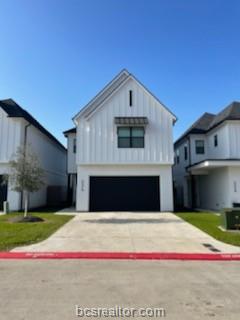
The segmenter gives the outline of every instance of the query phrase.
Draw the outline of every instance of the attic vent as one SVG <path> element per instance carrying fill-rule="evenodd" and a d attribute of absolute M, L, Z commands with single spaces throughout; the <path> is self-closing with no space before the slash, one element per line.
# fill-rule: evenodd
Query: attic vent
<path fill-rule="evenodd" d="M 129 90 L 129 105 L 131 108 L 132 104 L 132 90 Z"/>

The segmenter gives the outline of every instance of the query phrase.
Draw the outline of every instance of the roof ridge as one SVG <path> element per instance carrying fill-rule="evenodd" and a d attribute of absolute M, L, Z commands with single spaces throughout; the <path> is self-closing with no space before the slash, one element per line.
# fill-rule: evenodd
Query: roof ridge
<path fill-rule="evenodd" d="M 122 85 L 129 79 L 133 79 L 136 82 L 149 94 L 159 103 L 173 116 L 175 122 L 177 118 L 166 106 L 166 105 L 161 102 L 156 96 L 131 73 L 126 69 L 122 69 L 114 78 L 103 87 L 103 89 L 98 92 L 73 118 L 73 122 L 74 121 L 80 116 L 85 114 L 86 118 L 87 117 L 91 116 L 98 107 L 101 106 L 104 101 L 110 96 Z M 110 89 L 110 92 L 106 92 L 109 91 Z"/>
<path fill-rule="evenodd" d="M 89 109 L 88 108 L 92 105 L 97 102 L 97 100 L 101 98 L 107 90 L 113 86 L 114 84 L 115 83 L 120 80 L 122 76 L 126 75 L 126 78 L 122 81 L 124 81 L 131 75 L 129 71 L 127 69 L 123 69 L 112 78 L 112 80 L 108 81 L 101 90 L 97 92 L 92 99 L 90 99 L 88 103 L 83 106 L 80 110 L 73 118 L 73 120 L 75 119 L 81 114 L 82 114 Z"/>
<path fill-rule="evenodd" d="M 209 126 L 209 121 L 212 122 L 212 120 L 217 116 L 214 114 L 206 112 L 205 112 L 187 129 L 174 143 L 174 145 L 180 141 L 185 137 L 190 134 L 198 133 L 203 133 L 207 131 Z M 210 121 L 209 117 L 210 117 L 214 118 Z M 199 128 L 198 126 L 199 124 Z"/>
<path fill-rule="evenodd" d="M 240 120 L 240 101 L 232 101 L 232 102 L 216 114 L 214 114 L 206 112 L 195 121 L 192 126 L 191 126 L 176 140 L 174 144 L 179 143 L 179 141 L 189 134 L 194 133 L 203 133 L 203 134 L 214 128 L 223 122 L 227 120 Z M 200 130 L 196 127 L 204 117 L 204 115 L 206 115 L 212 117 L 212 120 L 211 120 L 206 128 L 200 128 Z M 197 131 L 199 132 L 192 132 L 193 130 Z"/>

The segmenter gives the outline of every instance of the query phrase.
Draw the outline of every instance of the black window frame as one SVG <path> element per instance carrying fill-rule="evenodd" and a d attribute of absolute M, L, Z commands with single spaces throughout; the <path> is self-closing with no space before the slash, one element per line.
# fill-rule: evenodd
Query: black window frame
<path fill-rule="evenodd" d="M 73 153 L 76 154 L 77 143 L 76 142 L 76 138 L 73 138 Z"/>
<path fill-rule="evenodd" d="M 179 164 L 180 162 L 180 152 L 178 148 L 176 151 L 176 164 Z"/>
<path fill-rule="evenodd" d="M 197 139 L 199 140 L 195 140 L 195 150 L 196 154 L 205 154 L 205 141 L 202 139 Z M 198 141 L 199 142 L 203 142 L 203 146 L 197 146 Z"/>
<path fill-rule="evenodd" d="M 216 135 L 218 134 L 214 135 L 214 147 L 217 147 L 218 145 L 218 135 Z"/>
<path fill-rule="evenodd" d="M 188 160 L 188 148 L 186 144 L 184 147 L 184 160 Z"/>
<path fill-rule="evenodd" d="M 123 149 L 141 149 L 145 148 L 145 127 L 143 126 L 120 126 L 117 128 L 118 142 L 118 148 Z M 126 128 L 130 129 L 130 136 L 128 137 L 120 137 L 119 134 L 119 129 L 121 129 L 122 128 Z M 135 128 L 139 128 L 143 129 L 143 136 L 141 137 L 136 137 L 132 136 L 132 133 L 133 129 L 137 129 Z M 120 146 L 119 140 L 120 141 L 122 139 L 129 139 L 129 146 Z M 134 141 L 138 140 L 139 142 L 140 138 L 142 142 L 142 146 L 134 146 L 133 140 Z"/>

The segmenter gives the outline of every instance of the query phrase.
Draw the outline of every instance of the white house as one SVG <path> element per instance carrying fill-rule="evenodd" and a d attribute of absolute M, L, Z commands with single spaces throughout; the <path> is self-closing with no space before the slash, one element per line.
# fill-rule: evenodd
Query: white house
<path fill-rule="evenodd" d="M 172 173 L 173 157 L 173 142 L 172 127 L 177 118 L 131 74 L 127 71 L 123 70 L 73 118 L 76 128 L 76 132 L 68 131 L 64 133 L 68 138 L 68 169 L 70 175 L 77 175 L 76 207 L 78 211 L 173 211 Z M 76 135 L 76 154 L 75 156 L 73 144 Z M 76 156 L 76 168 L 73 162 Z"/>
<path fill-rule="evenodd" d="M 67 153 L 65 147 L 48 131 L 24 109 L 11 99 L 0 100 L 0 180 L 2 181 L 3 176 L 9 172 L 9 162 L 13 157 L 19 147 L 26 148 L 26 153 L 29 147 L 38 156 L 41 166 L 45 172 L 44 177 L 46 185 L 37 192 L 30 195 L 29 204 L 29 208 L 34 208 L 44 206 L 48 203 L 53 203 L 56 199 L 55 192 L 58 192 L 58 199 L 60 191 L 63 201 L 65 198 L 67 184 L 66 163 Z M 3 205 L 3 201 L 9 201 L 10 210 L 20 210 L 23 206 L 22 194 L 11 190 L 10 184 L 0 186 L 0 211 Z"/>
<path fill-rule="evenodd" d="M 234 102 L 216 115 L 208 113 L 203 114 L 174 144 L 175 156 L 175 164 L 173 169 L 175 196 L 175 202 L 178 207 L 199 208 L 204 209 L 217 210 L 226 207 L 240 206 L 240 102 Z"/>

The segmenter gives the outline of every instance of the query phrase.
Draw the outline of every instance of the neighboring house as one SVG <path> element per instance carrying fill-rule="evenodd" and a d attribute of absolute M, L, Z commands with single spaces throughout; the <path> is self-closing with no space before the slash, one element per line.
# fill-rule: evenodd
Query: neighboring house
<path fill-rule="evenodd" d="M 234 102 L 216 115 L 208 113 L 203 114 L 174 144 L 175 158 L 175 164 L 173 170 L 174 179 L 175 201 L 176 206 L 180 207 L 197 208 L 215 210 L 219 210 L 224 207 L 240 206 L 240 102 Z"/>
<path fill-rule="evenodd" d="M 75 205 L 76 203 L 76 196 L 77 176 L 77 175 L 76 154 L 76 128 L 71 129 L 64 132 L 64 135 L 67 139 L 67 163 L 68 183 L 68 203 Z"/>
<path fill-rule="evenodd" d="M 173 157 L 173 144 L 172 127 L 177 118 L 131 74 L 124 69 L 94 98 L 73 118 L 76 126 L 76 167 L 74 166 L 75 150 L 73 143 L 75 136 L 75 130 L 64 132 L 68 139 L 68 162 L 68 170 L 70 177 L 75 175 L 77 170 L 76 210 L 81 211 L 173 211 L 172 173 Z"/>
<path fill-rule="evenodd" d="M 56 199 L 56 190 L 58 193 L 57 197 L 59 198 L 59 192 L 61 192 L 62 199 L 64 200 L 66 192 L 67 181 L 66 168 L 66 161 L 67 153 L 65 147 L 49 132 L 25 110 L 21 108 L 18 104 L 11 99 L 0 100 L 0 180 L 3 181 L 3 175 L 7 174 L 9 169 L 9 162 L 13 157 L 19 147 L 26 148 L 26 153 L 29 147 L 38 156 L 41 166 L 45 172 L 45 181 L 46 185 L 37 192 L 30 194 L 29 207 L 34 208 L 47 205 L 47 200 L 52 204 Z M 0 185 L 0 210 L 2 209 L 3 201 L 9 201 L 10 210 L 19 210 L 23 207 L 22 194 L 11 190 L 9 183 L 6 185 Z"/>

